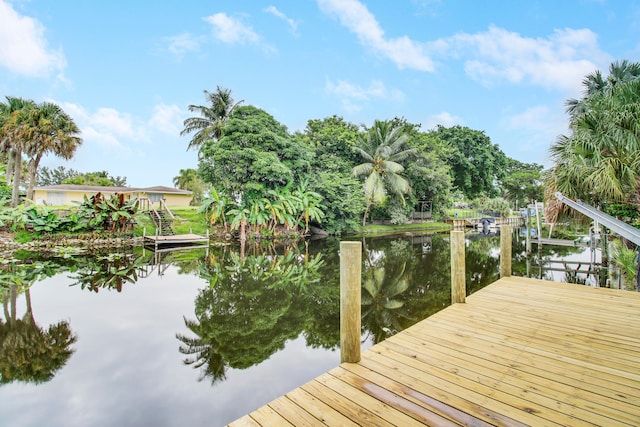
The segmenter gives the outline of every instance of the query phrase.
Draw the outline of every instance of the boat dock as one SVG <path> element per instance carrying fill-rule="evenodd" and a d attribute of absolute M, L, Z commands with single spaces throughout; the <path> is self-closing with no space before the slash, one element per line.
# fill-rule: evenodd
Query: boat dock
<path fill-rule="evenodd" d="M 154 248 L 154 251 L 159 252 L 165 250 L 172 250 L 176 248 L 192 247 L 201 244 L 208 244 L 209 240 L 209 235 L 205 236 L 189 233 L 191 234 L 166 235 L 144 236 L 144 245 L 149 246 Z"/>
<path fill-rule="evenodd" d="M 453 305 L 363 352 L 359 363 L 343 363 L 326 373 L 230 424 L 234 426 L 390 425 L 559 426 L 599 425 L 604 426 L 640 426 L 640 293 L 515 277 L 504 277 L 466 298 L 466 302 Z"/>

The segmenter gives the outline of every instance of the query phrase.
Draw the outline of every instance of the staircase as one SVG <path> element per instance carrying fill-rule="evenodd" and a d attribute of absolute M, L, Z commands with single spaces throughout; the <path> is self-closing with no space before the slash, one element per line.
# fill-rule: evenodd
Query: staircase
<path fill-rule="evenodd" d="M 167 214 L 164 210 L 158 210 L 154 209 L 148 211 L 149 214 L 156 227 L 157 234 L 163 236 L 167 236 L 176 235 L 172 227 L 173 222 L 173 218 Z"/>

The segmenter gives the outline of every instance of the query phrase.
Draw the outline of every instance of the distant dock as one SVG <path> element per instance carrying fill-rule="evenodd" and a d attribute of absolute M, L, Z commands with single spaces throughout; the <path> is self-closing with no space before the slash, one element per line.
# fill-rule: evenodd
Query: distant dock
<path fill-rule="evenodd" d="M 152 246 L 156 252 L 158 252 L 183 248 L 191 248 L 195 245 L 208 244 L 209 240 L 209 235 L 205 236 L 189 233 L 191 234 L 166 235 L 144 236 L 144 242 L 145 246 Z"/>

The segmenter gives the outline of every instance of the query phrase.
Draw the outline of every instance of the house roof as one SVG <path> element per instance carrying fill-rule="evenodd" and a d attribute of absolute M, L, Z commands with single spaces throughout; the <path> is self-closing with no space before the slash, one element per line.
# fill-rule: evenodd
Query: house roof
<path fill-rule="evenodd" d="M 139 192 L 154 193 L 181 194 L 189 195 L 193 192 L 185 190 L 162 186 L 144 187 L 117 187 L 95 186 L 64 184 L 58 184 L 60 185 L 41 186 L 35 187 L 34 190 L 49 191 L 89 192 L 118 193 L 132 193 Z"/>

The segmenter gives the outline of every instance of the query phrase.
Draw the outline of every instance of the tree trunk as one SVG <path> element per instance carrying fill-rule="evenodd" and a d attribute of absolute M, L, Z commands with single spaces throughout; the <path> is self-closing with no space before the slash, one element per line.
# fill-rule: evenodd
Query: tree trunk
<path fill-rule="evenodd" d="M 38 167 L 42 157 L 42 154 L 38 154 L 35 158 L 33 158 L 29 165 L 29 184 L 27 194 L 27 198 L 34 201 L 34 188 L 36 177 Z"/>
<path fill-rule="evenodd" d="M 240 223 L 240 258 L 244 260 L 245 252 L 246 232 L 245 222 L 243 219 Z"/>
<path fill-rule="evenodd" d="M 17 310 L 16 306 L 17 296 L 17 286 L 16 284 L 12 284 L 11 286 L 10 284 L 10 312 L 8 322 L 11 326 L 15 325 L 16 320 L 17 316 Z"/>
<path fill-rule="evenodd" d="M 12 183 L 12 178 L 14 166 L 13 149 L 8 150 L 7 163 L 7 167 L 5 172 L 6 174 L 6 182 L 9 187 Z"/>
<path fill-rule="evenodd" d="M 13 180 L 12 199 L 11 206 L 14 207 L 18 206 L 19 202 L 19 196 L 21 176 L 22 158 L 22 154 L 20 150 L 15 150 L 14 155 L 14 169 Z"/>
<path fill-rule="evenodd" d="M 369 203 L 368 203 L 365 210 L 363 217 L 362 226 L 364 227 L 366 224 L 366 219 L 368 215 L 371 204 Z"/>

